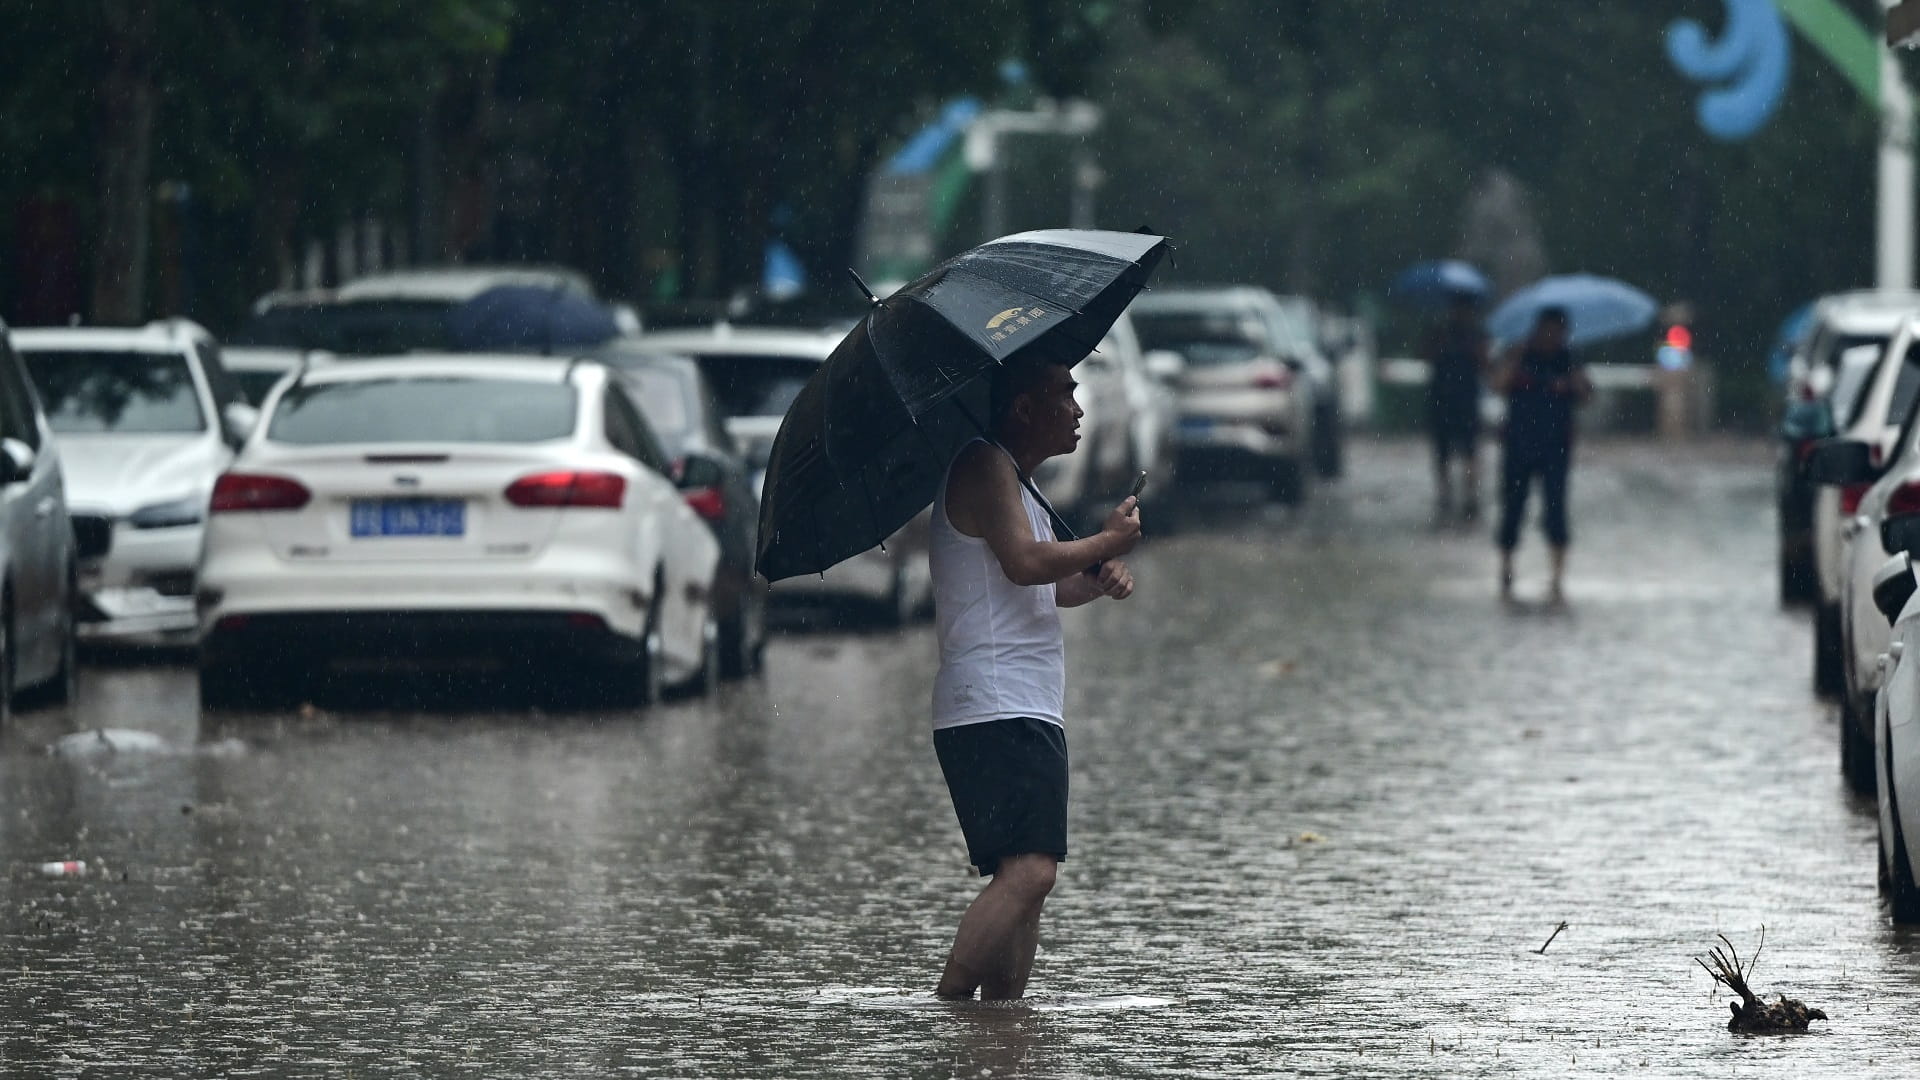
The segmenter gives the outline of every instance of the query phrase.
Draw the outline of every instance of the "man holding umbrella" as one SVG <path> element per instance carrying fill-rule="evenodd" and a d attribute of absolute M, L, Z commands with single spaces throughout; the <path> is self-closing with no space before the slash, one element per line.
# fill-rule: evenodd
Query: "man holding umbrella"
<path fill-rule="evenodd" d="M 991 397 L 993 442 L 977 440 L 961 451 L 933 504 L 930 554 L 942 665 L 934 683 L 934 744 L 973 864 L 992 880 L 965 912 L 936 992 L 942 998 L 1016 999 L 1023 995 L 1034 958 L 1041 910 L 1066 852 L 1068 764 L 1063 725 L 1064 651 L 1057 609 L 1132 594 L 1133 578 L 1118 557 L 1132 550 L 1142 527 L 1133 496 L 1112 510 L 1098 535 L 1078 540 L 1057 540 L 1045 507 L 1022 483 L 1045 459 L 1074 451 L 1082 412 L 1073 397 L 1075 382 L 1066 364 L 1043 360 L 1009 365 L 994 377 Z"/>
<path fill-rule="evenodd" d="M 993 879 L 964 915 L 937 993 L 946 999 L 1022 997 L 1034 957 L 1041 909 L 1066 851 L 1067 763 L 1063 731 L 1064 655 L 1057 609 L 1133 593 L 1132 575 L 1116 558 L 1129 552 L 1141 533 L 1135 498 L 1120 503 L 1095 536 L 1078 539 L 1032 486 L 1031 471 L 1050 457 L 1074 451 L 1080 417 L 1071 370 L 1108 332 L 1166 252 L 1164 236 L 1091 230 L 1044 230 L 1001 237 L 949 259 L 881 301 L 868 293 L 872 308 L 795 397 L 772 447 L 763 497 L 757 569 L 770 581 L 822 572 L 883 540 L 931 502 L 931 560 L 941 661 L 933 699 L 935 745 L 974 866 Z"/>

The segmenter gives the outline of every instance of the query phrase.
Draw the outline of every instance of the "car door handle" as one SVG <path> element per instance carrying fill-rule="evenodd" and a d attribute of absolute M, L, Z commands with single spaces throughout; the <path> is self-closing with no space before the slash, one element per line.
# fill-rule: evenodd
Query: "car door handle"
<path fill-rule="evenodd" d="M 1843 529 L 1843 538 L 1850 539 L 1856 536 L 1865 528 L 1866 520 L 1863 516 L 1855 516 L 1847 521 Z"/>
<path fill-rule="evenodd" d="M 1897 641 L 1890 644 L 1888 654 L 1892 661 L 1897 662 L 1902 658 L 1904 651 L 1904 643 Z"/>

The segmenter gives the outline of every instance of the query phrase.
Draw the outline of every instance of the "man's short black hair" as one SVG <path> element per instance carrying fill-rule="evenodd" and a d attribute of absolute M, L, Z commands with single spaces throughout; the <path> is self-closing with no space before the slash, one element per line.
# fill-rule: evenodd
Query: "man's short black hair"
<path fill-rule="evenodd" d="M 1542 323 L 1552 322 L 1564 326 L 1570 326 L 1571 321 L 1568 309 L 1560 305 L 1551 305 L 1541 308 L 1537 316 L 1537 322 Z"/>
<path fill-rule="evenodd" d="M 993 374 L 990 386 L 989 425 L 997 434 L 1016 398 L 1043 384 L 1052 367 L 1071 368 L 1069 364 L 1055 358 L 1013 360 L 1001 363 Z"/>

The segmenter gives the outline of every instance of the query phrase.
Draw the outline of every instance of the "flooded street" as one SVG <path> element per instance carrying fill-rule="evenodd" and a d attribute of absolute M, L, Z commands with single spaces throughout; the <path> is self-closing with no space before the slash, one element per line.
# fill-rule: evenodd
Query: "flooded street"
<path fill-rule="evenodd" d="M 1434 534 L 1424 446 L 1355 442 L 1350 475 L 1301 514 L 1205 507 L 1206 526 L 1142 545 L 1135 599 L 1067 613 L 1073 850 L 1049 906 L 1031 1000 L 1014 1006 L 941 1005 L 928 998 L 959 914 L 976 890 L 926 729 L 935 651 L 932 628 L 777 636 L 764 678 L 640 715 L 364 706 L 364 693 L 289 715 L 200 720 L 190 667 L 117 658 L 89 668 L 76 710 L 25 713 L 0 740 L 0 1072 L 13 1075 L 982 1076 L 1912 1076 L 1920 1049 L 1920 937 L 1890 928 L 1875 888 L 1872 809 L 1845 794 L 1830 711 L 1809 694 L 1807 615 L 1776 607 L 1770 452 L 1759 444 L 1589 446 L 1574 473 L 1571 611 L 1501 608 L 1486 532 Z M 1755 989 L 1798 997 L 1833 1017 L 1807 1037 L 1741 1038 L 1725 1032 L 1728 994 L 1691 962 L 1723 932 L 1747 953 L 1767 928 Z M 141 728 L 167 744 L 119 751 L 58 738 L 94 727 Z M 1546 554 L 1531 529 L 1522 546 L 1521 597 L 1541 595 Z M 86 878 L 42 879 L 41 861 L 86 859 Z"/>

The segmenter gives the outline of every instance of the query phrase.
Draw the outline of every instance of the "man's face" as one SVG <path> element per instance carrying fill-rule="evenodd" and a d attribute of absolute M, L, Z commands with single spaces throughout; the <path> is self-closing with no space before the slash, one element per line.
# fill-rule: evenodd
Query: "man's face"
<path fill-rule="evenodd" d="M 1016 405 L 1032 442 L 1049 457 L 1069 454 L 1075 449 L 1080 437 L 1078 432 L 1079 422 L 1084 414 L 1073 395 L 1077 385 L 1069 368 L 1049 364 L 1042 382 L 1022 395 Z"/>

